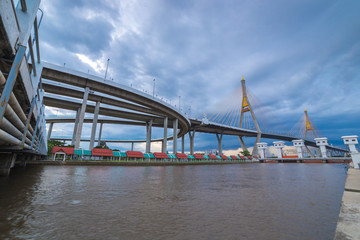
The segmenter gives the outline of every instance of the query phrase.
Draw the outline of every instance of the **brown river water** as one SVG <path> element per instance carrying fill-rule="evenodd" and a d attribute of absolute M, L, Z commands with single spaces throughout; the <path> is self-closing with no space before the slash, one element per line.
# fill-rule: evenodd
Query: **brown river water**
<path fill-rule="evenodd" d="M 231 164 L 226 165 L 174 166 L 139 167 L 103 166 L 31 166 L 21 169 L 12 169 L 10 176 L 0 178 L 0 239 L 317 239 L 333 239 L 346 177 L 343 165 L 339 164 Z"/>

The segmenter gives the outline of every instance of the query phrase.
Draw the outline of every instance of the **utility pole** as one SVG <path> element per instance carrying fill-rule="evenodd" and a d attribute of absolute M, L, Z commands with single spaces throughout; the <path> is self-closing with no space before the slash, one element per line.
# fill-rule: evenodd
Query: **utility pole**
<path fill-rule="evenodd" d="M 153 79 L 153 99 L 155 95 L 155 79 Z"/>
<path fill-rule="evenodd" d="M 107 64 L 105 75 L 104 80 L 106 80 L 107 73 L 108 69 L 109 61 L 110 59 L 108 57 Z"/>

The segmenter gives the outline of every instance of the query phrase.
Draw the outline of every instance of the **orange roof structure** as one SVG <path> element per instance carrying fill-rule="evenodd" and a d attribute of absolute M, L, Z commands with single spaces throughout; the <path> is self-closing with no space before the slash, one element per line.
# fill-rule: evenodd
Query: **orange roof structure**
<path fill-rule="evenodd" d="M 142 158 L 144 158 L 144 156 L 142 152 L 138 151 L 126 151 L 126 153 L 127 157 Z"/>
<path fill-rule="evenodd" d="M 71 155 L 74 154 L 74 148 L 68 147 L 64 147 L 54 146 L 52 150 L 52 153 L 61 152 L 63 152 L 67 154 L 67 155 Z"/>
<path fill-rule="evenodd" d="M 108 149 L 95 148 L 91 150 L 93 156 L 113 156 L 113 154 L 112 150 Z"/>
<path fill-rule="evenodd" d="M 154 154 L 155 158 L 160 159 L 168 159 L 169 157 L 166 153 L 156 152 Z"/>

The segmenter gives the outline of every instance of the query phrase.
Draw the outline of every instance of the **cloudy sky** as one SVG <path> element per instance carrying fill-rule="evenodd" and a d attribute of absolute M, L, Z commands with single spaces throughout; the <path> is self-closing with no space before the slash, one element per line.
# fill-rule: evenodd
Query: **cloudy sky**
<path fill-rule="evenodd" d="M 195 0 L 169 1 L 155 0 L 144 1 L 126 0 L 116 1 L 42 0 L 41 7 L 45 14 L 40 28 L 41 54 L 43 60 L 100 76 L 104 76 L 107 60 L 110 59 L 107 78 L 152 94 L 153 79 L 156 79 L 156 95 L 174 105 L 178 105 L 180 95 L 182 110 L 193 117 L 201 115 L 208 107 L 220 102 L 240 86 L 241 75 L 245 77 L 248 89 L 290 129 L 302 117 L 305 106 L 316 127 L 334 144 L 341 144 L 340 136 L 360 134 L 360 0 L 303 0 L 299 1 L 277 0 L 270 1 L 256 0 Z M 124 129 L 114 134 L 114 126 L 104 126 L 103 138 L 121 136 L 120 139 L 131 139 L 131 133 L 137 132 L 136 138 L 145 137 L 145 129 L 135 129 L 129 132 Z M 196 137 L 196 149 L 203 150 L 217 148 L 216 136 L 199 133 Z M 239 144 L 237 138 L 225 136 L 223 149 L 237 148 Z M 55 129 L 54 135 L 72 134 L 72 125 L 58 125 Z M 85 127 L 83 136 L 90 136 L 90 125 Z M 154 130 L 154 136 L 161 136 L 161 130 Z M 246 140 L 251 146 L 253 140 Z M 49 114 L 55 111 L 47 109 Z M 119 148 L 129 148 L 125 145 Z"/>

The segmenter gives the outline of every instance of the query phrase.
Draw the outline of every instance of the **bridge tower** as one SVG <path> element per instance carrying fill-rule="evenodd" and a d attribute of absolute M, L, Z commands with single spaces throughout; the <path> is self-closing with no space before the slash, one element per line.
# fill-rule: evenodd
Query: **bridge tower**
<path fill-rule="evenodd" d="M 260 141 L 261 137 L 261 131 L 258 122 L 256 118 L 252 107 L 248 97 L 247 94 L 245 80 L 243 76 L 242 77 L 241 83 L 242 89 L 242 95 L 243 95 L 241 111 L 240 119 L 240 123 L 239 127 L 242 128 L 243 126 L 244 113 L 246 112 L 250 112 L 253 120 L 254 121 L 257 132 L 257 135 L 253 150 L 252 155 L 257 155 L 258 153 L 258 149 L 257 145 Z M 243 150 L 246 150 L 246 147 L 243 141 L 242 137 L 239 136 L 240 143 Z"/>
<path fill-rule="evenodd" d="M 318 135 L 311 124 L 309 120 L 309 119 L 306 108 L 304 109 L 305 119 L 305 133 L 304 137 L 306 140 L 308 130 L 309 131 L 313 131 L 313 132 L 317 138 L 318 136 Z"/>

